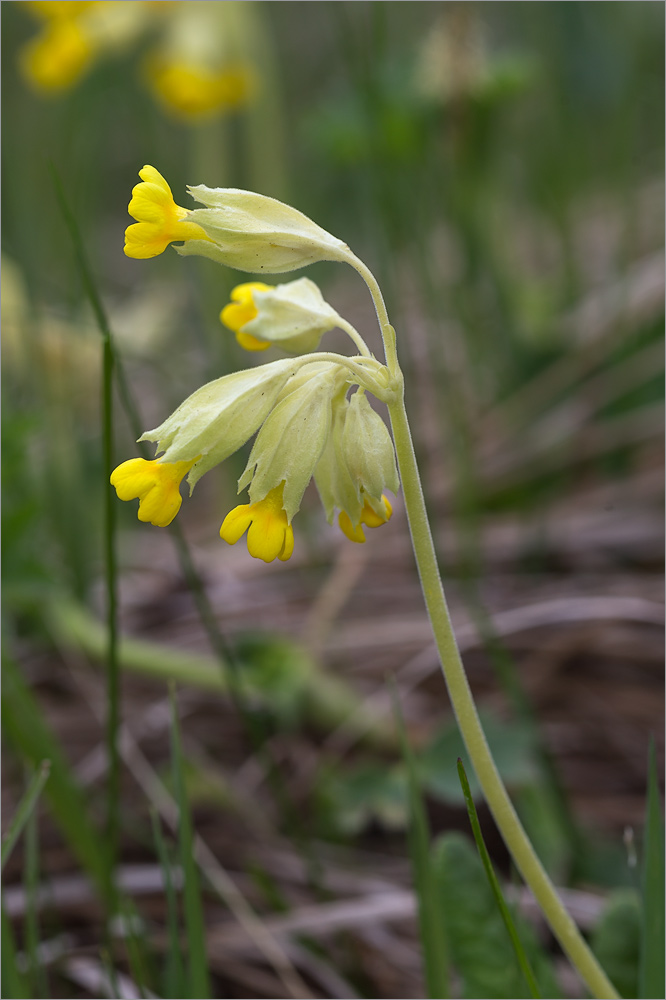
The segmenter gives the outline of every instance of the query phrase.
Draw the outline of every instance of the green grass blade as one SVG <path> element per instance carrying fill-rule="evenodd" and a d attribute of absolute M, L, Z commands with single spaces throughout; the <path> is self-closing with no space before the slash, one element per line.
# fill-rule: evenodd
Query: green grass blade
<path fill-rule="evenodd" d="M 642 882 L 643 908 L 639 986 L 639 998 L 661 998 L 665 994 L 664 957 L 665 924 L 664 915 L 665 898 L 664 889 L 665 866 L 664 859 L 664 830 L 657 776 L 657 769 L 654 739 L 650 745 Z"/>
<path fill-rule="evenodd" d="M 59 176 L 52 165 L 51 170 L 59 206 L 73 245 L 77 266 L 85 291 L 93 309 L 102 338 L 103 352 L 102 377 L 102 432 L 103 444 L 102 487 L 104 499 L 104 546 L 106 591 L 107 651 L 107 748 L 109 763 L 107 790 L 107 836 L 113 866 L 118 853 L 120 825 L 120 755 L 118 741 L 120 718 L 120 672 L 118 654 L 116 523 L 116 508 L 115 495 L 109 481 L 114 465 L 113 414 L 113 390 L 115 361 L 110 329 L 102 303 L 87 257 L 82 237 L 76 219 L 67 199 Z"/>
<path fill-rule="evenodd" d="M 0 991 L 3 998 L 12 998 L 12 1000 L 23 1000 L 31 995 L 25 978 L 18 968 L 16 946 L 11 924 L 2 904 L 1 913 L 1 932 Z"/>
<path fill-rule="evenodd" d="M 94 882 L 105 900 L 109 903 L 111 890 L 110 868 L 105 846 L 89 817 L 86 800 L 56 739 L 45 721 L 39 706 L 23 680 L 19 669 L 6 655 L 3 659 L 2 711 L 3 730 L 7 739 L 22 756 L 36 767 L 47 758 L 51 763 L 50 777 L 44 789 L 44 796 L 57 823 L 70 848 Z"/>
<path fill-rule="evenodd" d="M 37 905 L 37 895 L 39 887 L 39 835 L 37 819 L 37 811 L 33 810 L 27 822 L 25 832 L 25 850 L 24 883 L 26 898 L 26 909 L 24 927 L 25 951 L 28 957 L 30 968 L 30 977 L 32 981 L 32 995 L 48 1000 L 49 990 L 46 969 L 39 956 L 39 923 Z"/>
<path fill-rule="evenodd" d="M 188 799 L 185 788 L 182 753 L 174 689 L 171 687 L 171 709 L 172 713 L 171 736 L 173 777 L 175 794 L 179 810 L 179 846 L 180 862 L 184 880 L 184 912 L 188 957 L 188 976 L 189 996 L 204 999 L 211 995 L 207 961 L 205 927 L 199 878 L 193 851 L 193 831 Z"/>
<path fill-rule="evenodd" d="M 20 802 L 2 842 L 1 855 L 1 869 L 3 870 L 19 837 L 29 818 L 48 779 L 51 767 L 51 761 L 45 758 L 40 764 Z"/>
<path fill-rule="evenodd" d="M 177 897 L 172 878 L 172 868 L 157 812 L 153 810 L 151 816 L 156 849 L 163 875 L 167 906 L 168 949 L 163 979 L 163 991 L 165 998 L 180 998 L 185 996 L 185 975 L 181 951 L 178 906 Z"/>
<path fill-rule="evenodd" d="M 510 938 L 518 963 L 526 981 L 532 997 L 540 998 L 541 994 L 532 968 L 517 931 L 510 911 L 503 896 L 500 884 L 494 871 L 483 837 L 469 784 L 462 760 L 458 757 L 457 766 L 460 781 L 466 803 L 471 826 L 478 851 L 481 859 L 494 897 Z"/>
<path fill-rule="evenodd" d="M 451 997 L 448 968 L 448 948 L 445 928 L 437 895 L 437 881 L 433 876 L 430 831 L 414 759 L 408 740 L 396 696 L 394 691 L 394 713 L 398 726 L 403 756 L 407 769 L 410 819 L 409 828 L 409 842 L 415 888 L 418 904 L 419 926 L 424 958 L 424 967 L 427 994 L 430 999 Z"/>

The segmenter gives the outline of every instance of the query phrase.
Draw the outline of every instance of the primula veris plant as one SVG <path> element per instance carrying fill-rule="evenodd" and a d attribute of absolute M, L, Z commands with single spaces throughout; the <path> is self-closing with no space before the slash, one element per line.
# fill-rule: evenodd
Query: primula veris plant
<path fill-rule="evenodd" d="M 139 518 L 157 525 L 168 525 L 180 508 L 179 482 L 187 475 L 191 488 L 202 474 L 257 434 L 238 490 L 249 490 L 249 502 L 235 507 L 223 520 L 220 535 L 232 545 L 246 533 L 249 554 L 265 561 L 289 559 L 294 546 L 293 521 L 309 481 L 314 477 L 329 522 L 338 510 L 339 528 L 353 541 L 364 542 L 364 528 L 384 526 L 392 514 L 386 491 L 397 492 L 399 470 L 417 567 L 447 686 L 465 744 L 485 797 L 513 859 L 542 908 L 558 940 L 595 997 L 614 998 L 618 995 L 573 923 L 525 833 L 502 782 L 485 737 L 457 647 L 440 578 L 404 403 L 404 381 L 397 357 L 396 340 L 376 278 L 348 246 L 290 206 L 253 192 L 199 185 L 188 190 L 205 207 L 188 211 L 175 205 L 168 185 L 153 167 L 144 167 L 129 208 L 139 224 L 129 227 L 125 253 L 138 258 L 157 256 L 171 243 L 182 240 L 178 253 L 199 255 L 248 272 L 283 273 L 323 259 L 348 263 L 363 277 L 373 299 L 384 345 L 385 365 L 373 357 L 359 332 L 330 308 L 312 282 L 302 279 L 274 287 L 256 281 L 237 286 L 221 317 L 249 350 L 263 349 L 264 341 L 299 355 L 222 377 L 194 392 L 164 423 L 141 438 L 156 442 L 158 457 L 152 462 L 132 458 L 114 470 L 111 479 L 121 499 L 139 499 Z M 359 353 L 355 356 L 316 351 L 321 335 L 336 325 L 347 332 Z M 394 440 L 368 400 L 369 393 L 388 406 Z"/>

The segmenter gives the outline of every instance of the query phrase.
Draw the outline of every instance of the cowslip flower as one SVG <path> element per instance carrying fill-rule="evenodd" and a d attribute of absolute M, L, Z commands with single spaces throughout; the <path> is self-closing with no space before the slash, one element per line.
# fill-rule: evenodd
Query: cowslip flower
<path fill-rule="evenodd" d="M 236 286 L 231 293 L 231 302 L 220 312 L 220 320 L 230 329 L 235 332 L 238 343 L 247 351 L 260 351 L 274 345 L 290 353 L 299 354 L 316 350 L 323 335 L 338 325 L 341 319 L 332 307 L 327 304 L 316 284 L 306 277 L 284 284 L 272 286 L 259 282 L 251 282 Z"/>
<path fill-rule="evenodd" d="M 128 213 L 138 221 L 126 229 L 124 251 L 127 256 L 139 259 L 149 258 L 161 254 L 171 242 L 182 240 L 207 240 L 206 234 L 197 224 L 187 221 L 188 211 L 175 204 L 171 190 L 167 182 L 155 168 L 146 164 L 139 172 L 141 182 L 133 188 L 131 200 L 128 207 Z"/>
<path fill-rule="evenodd" d="M 164 33 L 155 49 L 150 52 L 145 63 L 145 77 L 149 87 L 167 112 L 180 119 L 196 121 L 233 110 L 248 103 L 256 90 L 256 75 L 250 60 L 253 50 L 253 33 L 250 15 L 244 2 L 211 3 L 204 0 L 187 0 L 187 3 L 165 3 Z"/>
<path fill-rule="evenodd" d="M 147 22 L 148 15 L 158 4 L 140 0 L 130 3 L 110 0 L 83 0 L 72 2 L 48 0 L 45 2 L 28 2 L 25 6 L 44 23 L 42 31 L 26 43 L 19 55 L 20 68 L 27 82 L 43 94 L 55 94 L 71 88 L 85 75 L 99 56 L 105 52 L 122 49 L 139 35 Z"/>
<path fill-rule="evenodd" d="M 313 476 L 330 524 L 333 520 L 335 510 L 339 510 L 338 523 L 345 536 L 356 542 L 365 542 L 365 536 L 362 525 L 373 528 L 387 522 L 392 515 L 392 507 L 385 494 L 387 490 L 397 494 L 399 486 L 393 443 L 382 419 L 371 407 L 364 392 L 360 389 L 348 400 L 345 393 L 335 398 L 332 432 Z"/>

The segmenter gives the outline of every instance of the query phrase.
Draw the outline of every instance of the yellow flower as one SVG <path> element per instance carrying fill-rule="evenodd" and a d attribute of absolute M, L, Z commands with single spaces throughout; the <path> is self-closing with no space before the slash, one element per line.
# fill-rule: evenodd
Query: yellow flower
<path fill-rule="evenodd" d="M 257 282 L 241 284 L 231 292 L 232 302 L 225 307 L 220 314 L 221 321 L 236 333 L 236 338 L 241 346 L 248 350 L 256 351 L 265 349 L 272 344 L 289 353 L 298 354 L 308 353 L 317 349 L 323 335 L 343 321 L 325 300 L 316 284 L 306 277 L 275 286 Z"/>
<path fill-rule="evenodd" d="M 362 543 L 366 541 L 365 535 L 361 525 L 365 524 L 368 528 L 374 528 L 386 523 L 392 515 L 392 507 L 386 496 L 382 494 L 383 509 L 377 510 L 379 505 L 375 502 L 371 507 L 370 501 L 366 500 L 361 512 L 359 523 L 355 527 L 345 510 L 339 514 L 338 523 L 344 534 L 352 541 Z"/>
<path fill-rule="evenodd" d="M 157 460 L 150 461 L 140 458 L 134 458 L 123 463 L 115 469 L 110 478 L 111 485 L 115 487 L 119 500 L 140 499 L 138 515 L 139 520 L 163 527 L 169 525 L 180 509 L 182 499 L 179 488 L 182 480 L 196 461 L 164 462 Z"/>
<path fill-rule="evenodd" d="M 227 515 L 220 529 L 220 537 L 229 544 L 234 545 L 247 530 L 247 544 L 250 555 L 271 563 L 276 557 L 283 561 L 288 560 L 293 552 L 294 542 L 293 527 L 288 523 L 286 511 L 282 508 L 284 482 L 271 490 L 261 501 L 237 506 Z"/>
<path fill-rule="evenodd" d="M 44 31 L 29 42 L 23 49 L 20 55 L 20 62 L 22 71 L 27 80 L 37 89 L 44 92 L 57 92 L 66 89 L 80 79 L 89 67 L 95 53 L 95 47 L 88 35 L 84 32 L 75 18 L 62 15 L 52 19 Z"/>
<path fill-rule="evenodd" d="M 128 207 L 128 213 L 138 221 L 126 229 L 124 251 L 127 256 L 138 259 L 150 258 L 162 253 L 170 243 L 176 241 L 199 240 L 209 240 L 202 227 L 185 220 L 189 214 L 187 210 L 175 204 L 171 190 L 167 182 L 155 168 L 147 164 L 139 172 L 142 182 L 133 188 L 131 200 Z"/>
<path fill-rule="evenodd" d="M 203 65 L 184 61 L 172 61 L 154 57 L 147 62 L 146 74 L 152 88 L 167 110 L 182 118 L 197 119 L 208 117 L 222 111 L 235 108 L 247 102 L 253 89 L 252 74 L 244 67 L 227 67 L 222 70 L 213 70 Z"/>
<path fill-rule="evenodd" d="M 269 291 L 271 286 L 258 282 L 251 282 L 236 286 L 231 293 L 232 302 L 225 306 L 220 315 L 220 319 L 227 327 L 233 331 L 240 346 L 249 351 L 259 351 L 264 350 L 271 346 L 269 341 L 261 340 L 251 334 L 243 332 L 242 328 L 257 317 L 258 311 L 252 296 L 253 292 Z"/>

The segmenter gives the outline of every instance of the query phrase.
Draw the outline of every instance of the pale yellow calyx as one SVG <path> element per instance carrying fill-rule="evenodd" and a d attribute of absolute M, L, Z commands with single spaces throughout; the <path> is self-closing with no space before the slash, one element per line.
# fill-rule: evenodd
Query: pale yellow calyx
<path fill-rule="evenodd" d="M 254 192 L 231 188 L 210 188 L 204 185 L 188 187 L 189 193 L 206 207 L 189 213 L 191 221 L 201 226 L 211 242 L 192 240 L 177 249 L 182 255 L 203 255 L 224 265 L 251 272 L 284 273 L 321 260 L 348 261 L 352 255 L 347 245 L 321 228 L 301 212 L 275 199 Z"/>
<path fill-rule="evenodd" d="M 140 458 L 134 458 L 123 463 L 115 469 L 110 478 L 111 485 L 115 487 L 119 499 L 126 501 L 139 498 L 138 518 L 142 521 L 151 523 L 156 526 L 165 527 L 171 523 L 181 506 L 180 483 L 198 459 L 173 463 L 156 460 L 150 461 Z"/>
<path fill-rule="evenodd" d="M 220 321 L 234 332 L 239 345 L 249 351 L 259 351 L 267 349 L 270 345 L 269 340 L 261 340 L 251 334 L 245 332 L 243 328 L 257 316 L 258 311 L 253 298 L 253 292 L 269 291 L 271 286 L 258 282 L 251 282 L 236 286 L 231 293 L 232 302 L 226 305 L 220 313 Z"/>
<path fill-rule="evenodd" d="M 162 175 L 153 166 L 145 165 L 139 172 L 142 182 L 133 188 L 131 200 L 128 207 L 128 213 L 138 222 L 126 228 L 124 252 L 127 256 L 138 259 L 144 259 L 160 255 L 169 244 L 175 241 L 207 241 L 208 237 L 201 227 L 187 220 L 189 211 L 175 204 L 170 187 Z"/>
<path fill-rule="evenodd" d="M 338 520 L 339 526 L 345 535 L 352 541 L 362 543 L 366 541 L 365 534 L 362 527 L 363 523 L 370 528 L 376 528 L 387 522 L 392 515 L 392 506 L 385 495 L 381 496 L 381 507 L 377 504 L 371 505 L 367 499 L 362 509 L 358 524 L 354 525 L 346 511 L 340 512 Z"/>
<path fill-rule="evenodd" d="M 249 554 L 268 563 L 278 558 L 282 561 L 288 560 L 292 554 L 294 546 L 293 527 L 289 524 L 282 502 L 284 483 L 282 483 L 267 494 L 262 500 L 253 503 L 236 506 L 226 517 L 220 529 L 220 537 L 231 545 L 235 544 L 247 530 L 247 544 Z"/>

